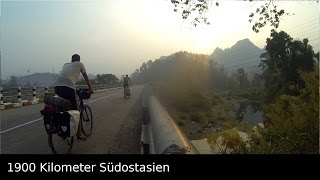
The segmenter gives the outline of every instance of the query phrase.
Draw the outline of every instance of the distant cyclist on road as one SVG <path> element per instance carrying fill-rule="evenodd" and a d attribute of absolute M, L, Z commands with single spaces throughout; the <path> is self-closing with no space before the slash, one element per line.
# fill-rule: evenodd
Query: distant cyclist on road
<path fill-rule="evenodd" d="M 90 82 L 84 66 L 80 61 L 80 57 L 78 54 L 74 54 L 71 59 L 71 63 L 65 63 L 63 66 L 60 76 L 59 75 L 57 82 L 53 85 L 55 85 L 55 93 L 62 98 L 70 100 L 72 105 L 71 109 L 75 110 L 79 109 L 77 108 L 76 93 L 76 87 L 75 83 L 79 76 L 81 72 L 89 89 L 89 93 L 91 94 L 93 93 L 92 86 Z M 85 138 L 81 137 L 81 130 L 78 130 L 78 131 L 77 135 L 80 140 L 82 140 Z"/>
<path fill-rule="evenodd" d="M 123 83 L 124 91 L 127 89 L 129 93 L 130 96 L 130 94 L 129 83 L 131 86 L 131 82 L 129 77 L 127 76 L 129 75 L 126 75 L 123 80 Z"/>

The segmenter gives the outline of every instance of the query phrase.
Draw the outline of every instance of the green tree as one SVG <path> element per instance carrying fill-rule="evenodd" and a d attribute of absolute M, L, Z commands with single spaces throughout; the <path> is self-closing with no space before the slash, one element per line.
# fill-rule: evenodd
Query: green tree
<path fill-rule="evenodd" d="M 262 85 L 262 81 L 263 81 L 262 75 L 255 73 L 254 72 L 253 78 L 251 82 L 251 85 L 254 86 L 261 86 Z"/>
<path fill-rule="evenodd" d="M 309 71 L 313 69 L 314 65 L 314 53 L 312 47 L 308 43 L 307 38 L 302 41 L 297 40 L 293 40 L 288 34 L 283 31 L 280 32 L 272 31 L 271 38 L 267 38 L 267 43 L 266 50 L 267 52 L 261 55 L 262 60 L 260 66 L 263 70 L 263 77 L 265 81 L 267 100 L 271 100 L 275 97 L 284 94 L 296 95 L 300 89 L 304 86 L 304 84 L 299 75 L 298 71 Z"/>
<path fill-rule="evenodd" d="M 140 76 L 141 81 L 144 81 L 144 83 L 147 79 L 147 75 L 146 77 L 147 73 L 146 75 L 147 71 L 147 65 L 144 61 L 140 68 L 140 72 L 141 78 Z"/>
<path fill-rule="evenodd" d="M 265 107 L 266 117 L 266 130 L 263 134 L 263 137 L 271 144 L 271 148 L 270 152 L 277 153 L 319 153 L 319 77 L 319 69 L 315 67 L 315 70 L 311 72 L 301 72 L 300 74 L 301 78 L 305 84 L 305 88 L 300 89 L 298 96 L 283 95 L 277 98 L 275 102 Z"/>
<path fill-rule="evenodd" d="M 153 62 L 154 61 L 150 60 L 146 63 L 147 67 L 147 68 L 151 68 L 153 64 Z"/>
<path fill-rule="evenodd" d="M 100 84 L 109 84 L 118 83 L 119 81 L 119 80 L 115 75 L 111 74 L 98 74 L 96 78 L 97 83 Z"/>
<path fill-rule="evenodd" d="M 228 78 L 225 71 L 224 72 L 224 68 L 220 68 L 218 69 L 216 68 L 216 64 L 212 65 L 212 63 L 210 63 L 209 66 L 210 71 L 209 72 L 209 80 L 210 78 L 209 84 L 211 88 L 215 88 L 224 89 L 228 86 Z M 213 61 L 208 61 L 211 62 L 212 62 Z"/>
<path fill-rule="evenodd" d="M 240 83 L 240 86 L 242 89 L 245 81 L 246 76 L 245 72 L 243 68 L 239 68 L 237 71 L 237 79 L 238 79 Z"/>
<path fill-rule="evenodd" d="M 140 82 L 139 77 L 140 73 L 139 75 L 139 69 L 136 69 L 134 73 L 132 73 L 130 77 L 132 82 Z"/>
<path fill-rule="evenodd" d="M 15 87 L 19 86 L 18 81 L 18 77 L 14 76 L 11 76 L 10 79 L 9 84 L 8 82 L 9 87 Z"/>
<path fill-rule="evenodd" d="M 189 17 L 193 18 L 192 23 L 196 27 L 199 23 L 210 24 L 207 14 L 208 10 L 212 7 L 212 3 L 213 4 L 218 7 L 220 4 L 218 0 L 171 0 L 171 2 L 174 6 L 174 11 L 180 13 L 181 13 L 183 19 L 188 19 Z M 278 9 L 276 5 L 273 0 L 269 0 L 269 1 L 257 8 L 255 12 L 251 13 L 249 16 L 249 23 L 253 23 L 252 30 L 258 33 L 260 29 L 269 24 L 274 28 L 278 28 L 280 21 L 280 17 L 284 15 L 289 15 L 289 13 L 286 13 L 284 9 Z M 252 2 L 253 0 L 243 0 Z"/>
<path fill-rule="evenodd" d="M 148 67 L 146 63 L 144 61 L 140 68 L 140 72 L 143 73 L 147 70 Z"/>
<path fill-rule="evenodd" d="M 319 57 L 320 59 L 319 54 L 319 52 L 317 52 L 314 57 L 315 57 L 318 62 L 319 62 Z"/>

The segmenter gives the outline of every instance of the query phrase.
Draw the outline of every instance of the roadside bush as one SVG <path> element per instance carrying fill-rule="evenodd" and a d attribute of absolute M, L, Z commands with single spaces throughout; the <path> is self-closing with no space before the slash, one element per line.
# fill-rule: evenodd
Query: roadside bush
<path fill-rule="evenodd" d="M 195 122 L 200 122 L 204 120 L 205 118 L 203 114 L 199 112 L 191 112 L 190 114 L 189 112 L 190 119 Z"/>
<path fill-rule="evenodd" d="M 211 108 L 211 104 L 209 98 L 205 96 L 201 95 L 202 96 L 193 96 L 193 98 L 191 100 L 191 106 L 195 109 L 201 111 L 209 111 Z"/>
<path fill-rule="evenodd" d="M 178 126 L 184 126 L 184 122 L 180 121 L 176 124 L 178 124 Z"/>
<path fill-rule="evenodd" d="M 319 154 L 319 72 L 317 67 L 313 72 L 309 72 L 299 73 L 305 84 L 305 88 L 301 89 L 298 96 L 283 95 L 277 98 L 274 103 L 271 104 L 264 107 L 266 114 L 266 126 L 267 130 L 263 135 L 272 145 L 271 147 L 273 152 L 278 153 L 298 153 L 296 154 L 306 153 Z"/>
<path fill-rule="evenodd" d="M 183 114 L 179 116 L 181 117 L 180 118 L 184 120 L 188 119 L 187 118 L 187 115 Z"/>

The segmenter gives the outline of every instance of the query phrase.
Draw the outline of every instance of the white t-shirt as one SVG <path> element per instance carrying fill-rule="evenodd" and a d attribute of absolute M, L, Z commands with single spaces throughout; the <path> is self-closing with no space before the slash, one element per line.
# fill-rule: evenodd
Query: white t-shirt
<path fill-rule="evenodd" d="M 80 72 L 82 73 L 86 72 L 84 65 L 80 62 L 76 61 L 77 62 L 73 62 L 64 64 L 60 75 L 57 81 L 54 85 L 57 86 L 65 86 L 69 87 L 73 89 L 76 89 L 75 83 L 80 74 Z"/>

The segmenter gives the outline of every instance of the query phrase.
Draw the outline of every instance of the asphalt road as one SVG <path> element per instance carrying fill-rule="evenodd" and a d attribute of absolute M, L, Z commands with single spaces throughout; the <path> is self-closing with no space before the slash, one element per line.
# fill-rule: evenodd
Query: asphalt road
<path fill-rule="evenodd" d="M 143 86 L 136 86 L 131 88 L 132 96 L 128 99 L 123 99 L 123 90 L 119 89 L 93 94 L 92 98 L 86 101 L 92 110 L 94 121 L 93 129 L 91 137 L 86 142 L 75 142 L 72 149 L 72 154 L 99 154 L 122 153 L 132 154 L 133 153 L 138 153 L 139 138 L 140 134 L 138 126 L 141 126 L 141 115 L 140 111 L 141 101 L 141 95 Z M 43 123 L 42 117 L 39 111 L 44 108 L 44 104 L 40 104 L 5 110 L 1 111 L 1 154 L 53 154 L 48 145 L 48 138 Z M 125 146 L 118 143 L 127 143 Z M 125 124 L 131 124 L 129 126 Z"/>

